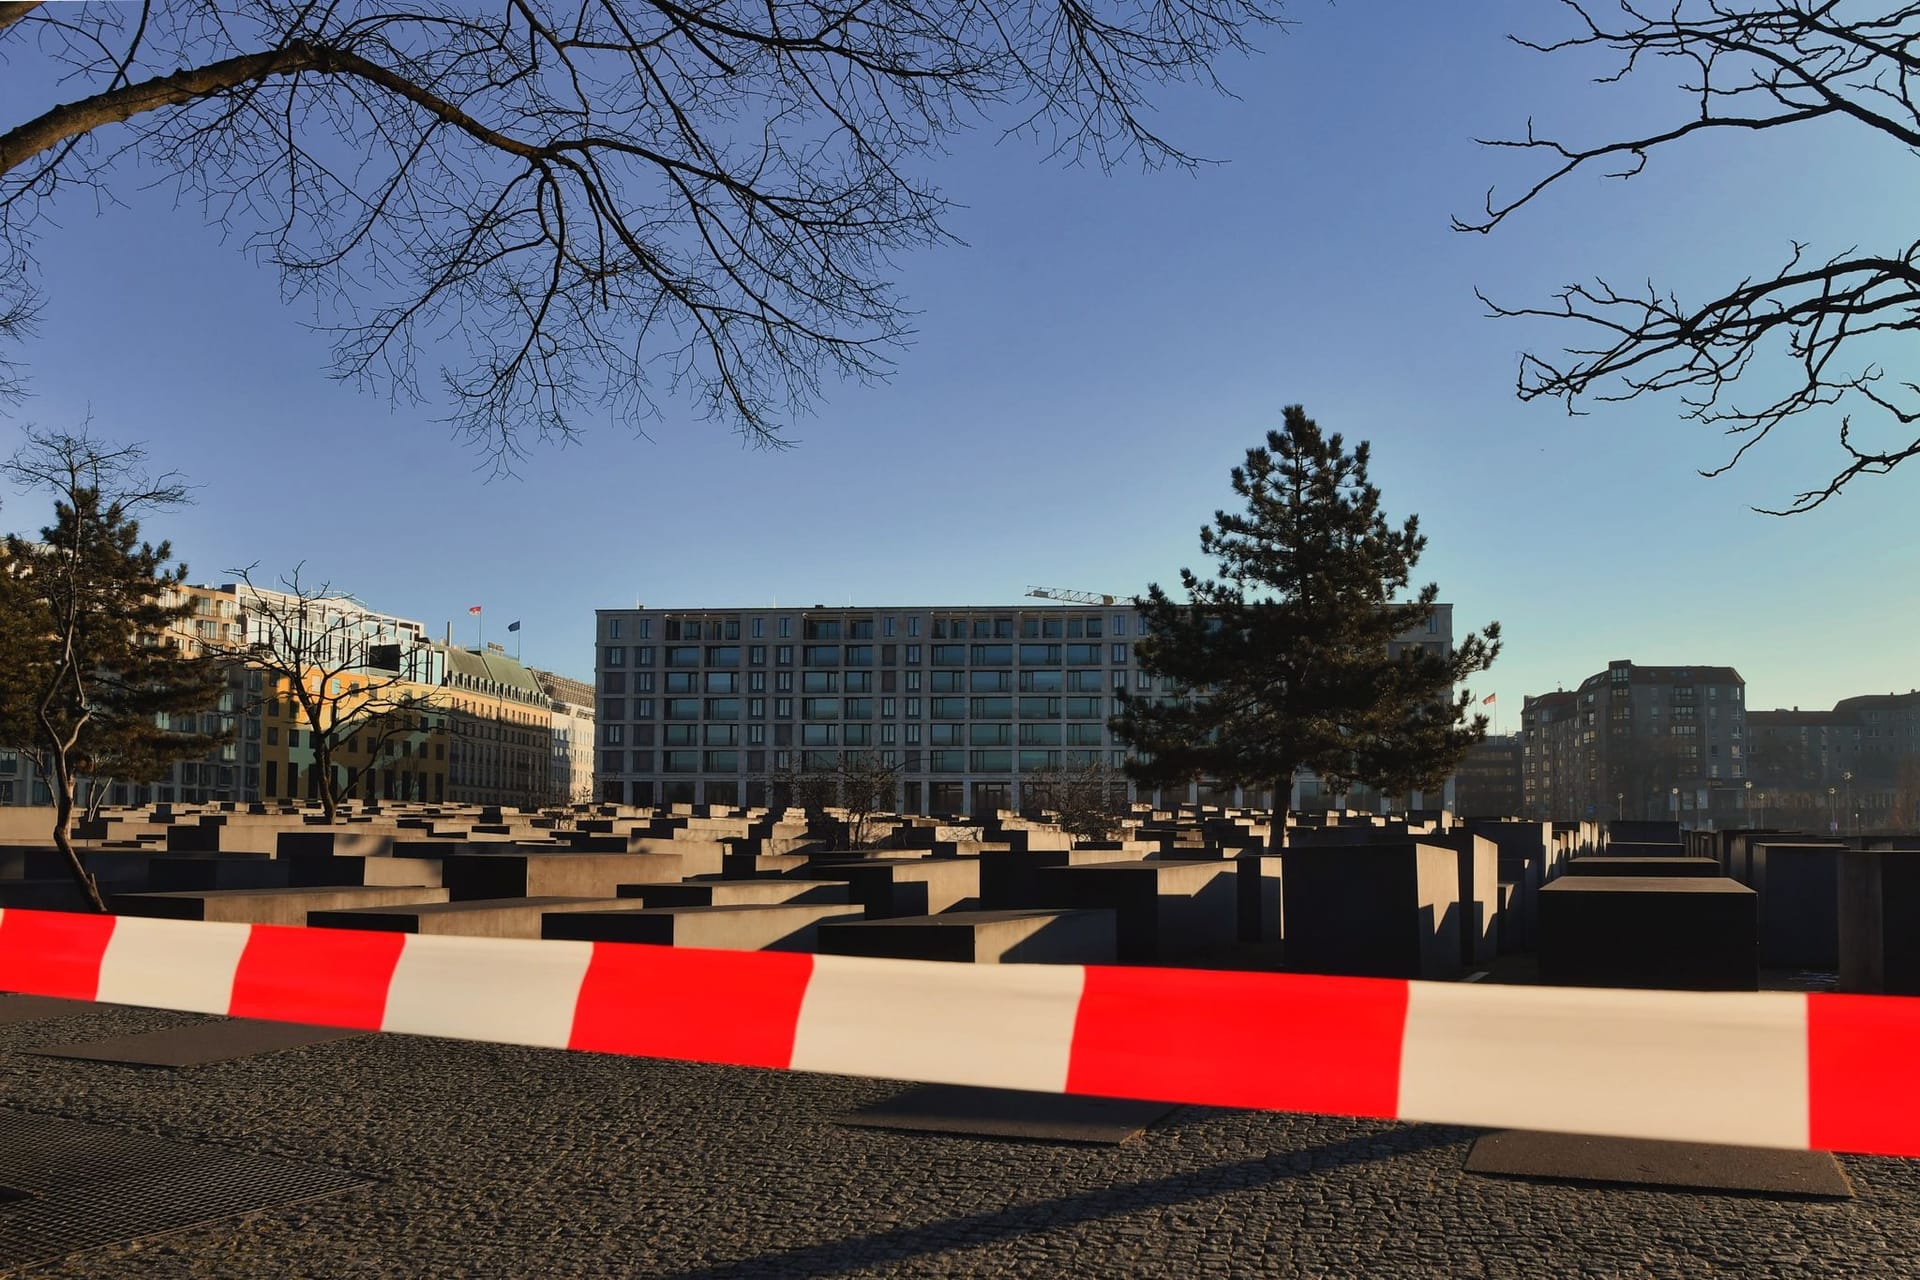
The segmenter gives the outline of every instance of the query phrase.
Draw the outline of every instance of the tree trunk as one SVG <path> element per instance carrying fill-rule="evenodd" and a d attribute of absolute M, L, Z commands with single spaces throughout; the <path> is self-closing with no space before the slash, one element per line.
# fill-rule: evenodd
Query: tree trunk
<path fill-rule="evenodd" d="M 1289 812 L 1294 775 L 1297 770 L 1297 766 L 1280 772 L 1274 785 L 1272 815 L 1267 849 L 1272 853 L 1282 852 L 1285 847 L 1285 820 Z"/>
<path fill-rule="evenodd" d="M 53 838 L 55 847 L 67 861 L 70 872 L 95 912 L 106 914 L 107 910 L 94 877 L 86 868 L 72 842 L 71 831 L 75 805 L 75 779 L 62 762 L 56 761 L 54 794 L 56 811 Z"/>
<path fill-rule="evenodd" d="M 312 736 L 315 744 L 313 769 L 317 771 L 318 793 L 328 825 L 336 822 L 339 800 L 335 790 L 330 748 L 318 732 Z"/>

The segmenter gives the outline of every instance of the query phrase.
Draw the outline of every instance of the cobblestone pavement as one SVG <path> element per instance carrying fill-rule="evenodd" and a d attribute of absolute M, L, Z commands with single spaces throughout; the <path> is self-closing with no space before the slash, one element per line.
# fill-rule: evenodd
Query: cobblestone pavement
<path fill-rule="evenodd" d="M 346 1193 L 65 1259 L 24 1273 L 41 1277 L 646 1276 L 709 1280 L 832 1275 L 942 1277 L 1119 1276 L 1750 1277 L 1920 1275 L 1920 1162 L 1843 1157 L 1858 1198 L 1833 1203 L 1549 1184 L 1468 1175 L 1462 1167 L 1475 1130 L 1186 1108 L 1122 1147 L 1067 1147 L 841 1128 L 832 1117 L 898 1090 L 890 1082 L 728 1069 L 378 1035 L 178 1072 L 32 1058 L 17 1049 L 180 1024 L 192 1016 L 105 1007 L 76 1017 L 0 1028 L 0 1106 L 346 1168 L 380 1180 Z"/>

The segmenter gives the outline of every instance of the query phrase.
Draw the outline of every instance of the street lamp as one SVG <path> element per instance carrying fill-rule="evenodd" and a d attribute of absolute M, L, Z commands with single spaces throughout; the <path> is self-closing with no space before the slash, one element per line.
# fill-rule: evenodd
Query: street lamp
<path fill-rule="evenodd" d="M 1853 809 L 1851 786 L 1853 778 L 1852 771 L 1843 771 L 1843 780 L 1846 785 L 1846 800 L 1850 814 L 1851 835 L 1858 835 L 1858 828 L 1857 815 Z"/>
<path fill-rule="evenodd" d="M 1624 792 L 1617 792 L 1616 797 L 1616 820 L 1624 821 Z"/>
<path fill-rule="evenodd" d="M 1747 820 L 1749 825 L 1754 825 L 1753 814 L 1753 784 L 1751 779 L 1747 779 L 1744 783 L 1744 787 L 1746 794 L 1746 800 Z"/>
<path fill-rule="evenodd" d="M 1829 797 L 1830 834 L 1838 834 L 1837 812 L 1836 807 L 1837 803 L 1836 798 L 1837 788 L 1830 785 L 1827 790 Z"/>
<path fill-rule="evenodd" d="M 1680 790 L 1676 785 L 1670 789 L 1672 800 L 1672 806 L 1676 824 L 1679 824 L 1681 820 L 1680 813 Z"/>

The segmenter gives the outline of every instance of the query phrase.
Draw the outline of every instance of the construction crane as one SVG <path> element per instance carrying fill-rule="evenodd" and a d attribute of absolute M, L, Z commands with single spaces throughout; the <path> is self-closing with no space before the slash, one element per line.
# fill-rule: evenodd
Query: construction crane
<path fill-rule="evenodd" d="M 1029 587 L 1025 593 L 1027 597 L 1046 599 L 1069 603 L 1088 605 L 1096 604 L 1110 606 L 1116 603 L 1117 597 L 1111 594 L 1042 587 Z"/>

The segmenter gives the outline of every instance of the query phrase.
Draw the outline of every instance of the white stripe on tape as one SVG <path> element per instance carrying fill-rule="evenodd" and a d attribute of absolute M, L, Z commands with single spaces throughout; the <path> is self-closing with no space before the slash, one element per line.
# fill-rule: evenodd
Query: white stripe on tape
<path fill-rule="evenodd" d="M 578 997 L 594 947 L 588 942 L 504 940 L 409 934 L 399 958 L 387 996 L 381 1030 L 557 1048 L 568 1046 Z"/>
<path fill-rule="evenodd" d="M 230 1009 L 238 963 L 251 935 L 251 925 L 126 917 L 117 917 L 102 960 L 97 999 L 103 1002 L 165 1008 L 195 1012 L 225 1014 Z"/>
<path fill-rule="evenodd" d="M 1673 1140 L 1805 1148 L 1809 1138 L 1806 997 L 1789 994 L 1712 993 L 1412 983 L 1401 1062 L 1400 1118 L 1634 1137 L 1655 1132 Z"/>
<path fill-rule="evenodd" d="M 973 965 L 880 960 L 818 955 L 801 1008 L 791 1066 L 800 1070 L 1055 1092 L 1064 1090 L 1084 971 L 1078 965 Z"/>

